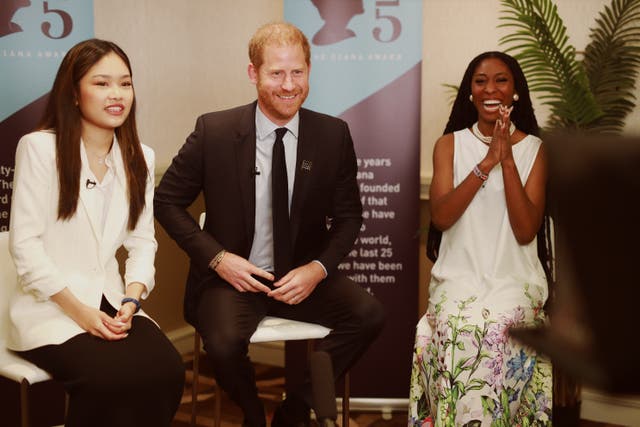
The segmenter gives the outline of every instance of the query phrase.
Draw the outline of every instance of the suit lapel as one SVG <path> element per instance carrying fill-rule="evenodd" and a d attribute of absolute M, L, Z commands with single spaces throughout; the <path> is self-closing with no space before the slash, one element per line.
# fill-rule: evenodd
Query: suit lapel
<path fill-rule="evenodd" d="M 240 190 L 240 196 L 243 207 L 243 211 L 245 218 L 245 223 L 248 239 L 251 247 L 255 226 L 255 176 L 252 172 L 256 161 L 256 140 L 255 117 L 255 110 L 257 103 L 255 102 L 244 109 L 239 124 L 235 138 L 234 143 L 236 155 L 236 172 L 238 175 Z"/>
<path fill-rule="evenodd" d="M 99 190 L 88 188 L 87 183 L 93 179 L 88 168 L 88 162 L 84 153 L 82 161 L 83 164 L 80 179 L 80 192 L 79 196 L 80 202 L 78 208 L 84 210 L 91 226 L 94 237 L 100 246 L 107 249 L 117 239 L 118 239 L 127 219 L 129 214 L 126 187 L 127 189 L 126 177 L 123 165 L 122 158 L 118 143 L 114 140 L 111 157 L 115 174 L 112 189 L 111 199 L 108 201 L 109 205 L 105 220 L 105 225 L 103 231 L 100 219 L 102 213 L 95 209 L 103 209 L 91 201 L 95 195 L 91 193 Z M 111 252 L 102 250 L 101 254 L 107 254 Z"/>
<path fill-rule="evenodd" d="M 83 144 L 81 143 L 80 151 L 81 155 L 81 163 L 79 197 L 78 210 L 82 209 L 85 213 L 89 223 L 96 242 L 101 242 L 102 236 L 100 221 L 100 212 L 96 211 L 97 207 L 92 201 L 93 197 L 93 188 L 91 184 L 95 185 L 94 178 L 90 170 L 87 156 Z"/>
<path fill-rule="evenodd" d="M 97 242 L 101 241 L 102 234 L 100 230 L 99 213 L 95 211 L 95 206 L 91 202 L 91 193 L 92 189 L 87 187 L 87 183 L 92 179 L 87 168 L 84 161 L 83 162 L 80 178 L 79 201 L 77 209 L 82 209 L 85 213 L 91 228 L 93 235 Z"/>
<path fill-rule="evenodd" d="M 117 140 L 114 140 L 111 158 L 113 162 L 114 174 L 114 179 L 111 198 L 106 216 L 104 231 L 102 238 L 102 244 L 104 248 L 109 248 L 119 237 L 123 229 L 126 227 L 129 215 L 129 207 L 126 175 L 120 149 Z M 105 249 L 101 254 L 108 254 L 111 252 Z"/>
<path fill-rule="evenodd" d="M 292 234 L 292 242 L 296 241 L 300 226 L 302 206 L 308 194 L 308 190 L 311 179 L 314 160 L 318 143 L 312 130 L 313 124 L 309 122 L 308 117 L 303 110 L 300 110 L 299 135 L 298 134 L 297 156 L 295 174 L 294 188 L 290 213 L 291 228 Z"/>

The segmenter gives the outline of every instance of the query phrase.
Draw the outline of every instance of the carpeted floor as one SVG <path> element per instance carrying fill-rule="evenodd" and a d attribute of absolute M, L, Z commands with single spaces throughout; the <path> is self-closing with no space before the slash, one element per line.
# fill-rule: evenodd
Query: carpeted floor
<path fill-rule="evenodd" d="M 60 384 L 53 382 L 37 383 L 30 388 L 31 426 L 45 426 L 58 425 L 64 423 L 64 391 Z M 270 419 L 277 404 L 281 401 L 284 388 L 284 369 L 265 365 L 257 364 L 256 369 L 258 387 L 269 418 Z M 20 425 L 19 401 L 20 396 L 18 383 L 0 377 L 0 426 L 12 427 Z M 197 400 L 197 427 L 213 426 L 214 400 L 214 381 L 208 368 L 207 363 L 203 363 Z M 407 425 L 407 411 L 399 411 L 392 414 L 383 414 L 379 411 L 375 412 L 361 412 L 351 410 L 349 427 L 403 427 Z M 184 357 L 187 370 L 187 380 L 181 405 L 171 427 L 184 427 L 189 426 L 191 411 L 192 355 Z M 221 427 L 241 426 L 242 416 L 236 405 L 229 400 L 225 393 L 222 393 Z M 582 420 L 579 427 L 621 427 Z M 562 427 L 556 423 L 557 427 Z"/>
<path fill-rule="evenodd" d="M 267 413 L 271 414 L 282 398 L 282 391 L 284 387 L 284 379 L 281 370 L 257 364 L 256 369 L 257 384 L 260 391 L 260 396 L 264 403 Z M 198 426 L 213 426 L 214 403 L 216 390 L 215 381 L 203 365 L 204 372 L 200 375 L 197 398 L 197 416 L 196 421 Z M 181 427 L 188 426 L 191 418 L 192 386 L 192 372 L 188 369 L 182 403 L 174 419 L 173 427 Z M 222 392 L 221 417 L 221 423 L 222 427 L 231 426 L 239 426 L 242 422 L 242 415 L 235 403 L 231 402 L 226 394 Z"/>
<path fill-rule="evenodd" d="M 268 421 L 270 421 L 273 412 L 282 399 L 284 390 L 284 369 L 260 364 L 256 364 L 256 377 L 260 396 L 265 405 Z M 215 382 L 205 361 L 201 359 L 201 373 L 199 381 L 197 399 L 197 415 L 196 420 L 197 426 L 214 426 L 214 397 L 216 388 Z M 355 412 L 353 410 L 350 414 L 350 427 L 357 427 L 361 426 L 372 427 L 384 426 L 389 427 L 404 427 L 407 423 L 406 412 L 400 412 L 390 415 L 379 412 L 375 413 Z M 185 390 L 180 408 L 174 419 L 172 427 L 184 427 L 189 426 L 191 417 L 192 387 L 192 356 L 186 355 L 185 360 L 187 368 Z M 221 417 L 221 427 L 241 426 L 242 421 L 242 414 L 238 407 L 230 400 L 226 394 L 222 392 Z M 341 424 L 340 414 L 338 423 Z"/>
<path fill-rule="evenodd" d="M 284 388 L 284 372 L 282 368 L 264 365 L 256 364 L 256 377 L 260 396 L 265 405 L 268 420 L 270 421 L 273 412 L 278 404 L 282 399 Z M 197 412 L 196 425 L 201 427 L 214 425 L 214 408 L 215 382 L 205 360 L 201 359 L 201 372 L 198 389 L 197 400 Z M 380 412 L 367 412 L 351 411 L 349 427 L 403 427 L 407 425 L 407 411 L 400 411 L 390 414 L 384 414 Z M 181 405 L 171 427 L 185 427 L 190 426 L 192 394 L 192 356 L 186 355 L 185 360 L 187 371 L 185 389 Z M 226 394 L 222 392 L 221 421 L 221 427 L 241 426 L 242 421 L 242 414 L 238 407 L 228 399 Z M 582 420 L 579 427 L 620 427 Z M 341 416 L 339 415 L 337 423 L 341 424 Z"/>

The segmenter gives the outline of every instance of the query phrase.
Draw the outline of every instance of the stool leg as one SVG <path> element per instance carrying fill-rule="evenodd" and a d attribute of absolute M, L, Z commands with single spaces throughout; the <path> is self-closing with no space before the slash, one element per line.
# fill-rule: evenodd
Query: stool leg
<path fill-rule="evenodd" d="M 221 398 L 222 390 L 218 384 L 216 382 L 215 395 L 214 420 L 214 426 L 216 427 L 220 427 L 221 423 Z"/>
<path fill-rule="evenodd" d="M 26 379 L 22 379 L 20 386 L 20 398 L 21 402 L 20 406 L 21 410 L 21 427 L 29 427 L 29 412 L 28 395 L 28 391 L 29 383 Z"/>
<path fill-rule="evenodd" d="M 344 390 L 342 402 L 342 427 L 349 427 L 349 407 L 350 385 L 350 381 L 349 372 L 346 372 L 344 376 Z"/>
<path fill-rule="evenodd" d="M 192 394 L 191 410 L 190 427 L 196 427 L 197 406 L 197 402 L 199 375 L 200 347 L 200 337 L 197 331 L 194 335 L 194 356 L 193 363 Z"/>

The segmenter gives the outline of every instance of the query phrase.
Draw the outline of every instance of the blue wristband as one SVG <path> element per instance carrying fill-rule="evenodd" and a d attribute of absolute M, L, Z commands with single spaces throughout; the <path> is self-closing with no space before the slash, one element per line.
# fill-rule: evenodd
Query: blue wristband
<path fill-rule="evenodd" d="M 131 302 L 135 304 L 136 308 L 136 309 L 134 312 L 134 314 L 138 312 L 140 310 L 141 306 L 141 305 L 140 301 L 134 298 L 130 297 L 126 297 L 121 300 L 121 305 L 123 305 L 128 302 Z"/>

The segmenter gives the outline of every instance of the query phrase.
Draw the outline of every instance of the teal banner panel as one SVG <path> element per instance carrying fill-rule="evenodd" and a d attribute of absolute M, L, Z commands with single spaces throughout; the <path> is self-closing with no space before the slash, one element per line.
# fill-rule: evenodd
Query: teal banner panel
<path fill-rule="evenodd" d="M 15 149 L 17 142 L 22 135 L 31 131 L 39 121 L 47 95 L 50 89 L 60 62 L 68 49 L 79 41 L 93 37 L 94 29 L 93 0 L 1 0 L 0 5 L 0 95 L 0 186 L 0 231 L 8 230 Z"/>

